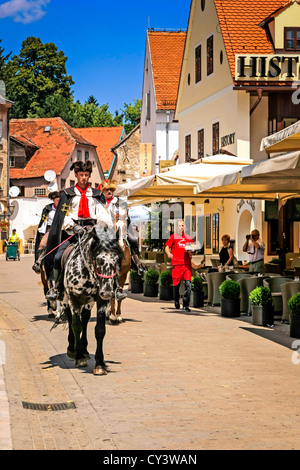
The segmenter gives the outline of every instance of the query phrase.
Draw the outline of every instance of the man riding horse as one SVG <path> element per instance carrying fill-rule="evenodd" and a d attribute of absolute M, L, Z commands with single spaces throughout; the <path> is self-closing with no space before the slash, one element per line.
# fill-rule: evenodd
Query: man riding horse
<path fill-rule="evenodd" d="M 76 186 L 62 190 L 59 202 L 49 234 L 46 251 L 45 266 L 48 280 L 55 280 L 55 289 L 51 289 L 47 295 L 47 300 L 62 300 L 64 293 L 64 273 L 62 267 L 62 257 L 67 247 L 77 242 L 79 237 L 92 228 L 95 224 L 100 224 L 106 227 L 113 228 L 113 223 L 110 215 L 104 206 L 105 200 L 104 196 L 99 190 L 92 188 L 89 182 L 93 167 L 91 161 L 76 161 L 70 168 L 74 171 L 77 182 Z M 116 287 L 115 294 L 117 299 L 125 297 L 119 290 L 116 279 Z"/>
<path fill-rule="evenodd" d="M 133 262 L 141 274 L 144 274 L 145 268 L 142 264 L 139 258 L 139 254 L 138 241 L 133 232 L 130 220 L 127 209 L 127 204 L 113 194 L 117 188 L 116 184 L 113 180 L 106 179 L 100 184 L 98 188 L 103 194 L 105 198 L 106 207 L 111 215 L 112 219 L 119 228 L 120 231 L 125 240 L 128 244 L 131 252 L 131 258 Z"/>
<path fill-rule="evenodd" d="M 41 264 L 46 251 L 46 247 L 49 234 L 50 230 L 56 211 L 59 201 L 61 192 L 59 191 L 49 193 L 48 198 L 53 202 L 45 206 L 43 210 L 37 232 L 36 240 L 35 245 L 35 262 L 32 268 L 37 274 L 41 274 Z"/>

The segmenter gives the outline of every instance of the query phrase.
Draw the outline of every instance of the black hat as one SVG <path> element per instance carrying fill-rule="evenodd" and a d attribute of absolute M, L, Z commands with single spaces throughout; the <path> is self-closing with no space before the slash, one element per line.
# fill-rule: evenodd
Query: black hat
<path fill-rule="evenodd" d="M 55 191 L 50 193 L 49 193 L 48 197 L 50 200 L 54 200 L 55 198 L 60 197 L 61 193 L 61 191 Z"/>
<path fill-rule="evenodd" d="M 77 161 L 73 163 L 70 168 L 71 172 L 73 169 L 75 173 L 79 172 L 79 171 L 92 173 L 93 167 L 92 162 L 90 161 L 83 162 L 81 161 Z"/>

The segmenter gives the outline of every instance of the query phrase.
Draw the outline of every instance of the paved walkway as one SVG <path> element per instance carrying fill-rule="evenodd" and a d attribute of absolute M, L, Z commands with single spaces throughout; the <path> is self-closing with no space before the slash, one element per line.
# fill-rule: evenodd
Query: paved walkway
<path fill-rule="evenodd" d="M 106 377 L 93 377 L 93 367 L 95 311 L 89 326 L 89 349 L 92 357 L 86 370 L 78 370 L 66 355 L 67 331 L 62 325 L 51 332 L 52 320 L 48 319 L 39 278 L 31 269 L 33 256 L 23 256 L 20 262 L 6 261 L 0 256 L 0 346 L 3 365 L 0 369 L 0 449 L 53 450 L 137 450 L 300 449 L 299 388 L 299 365 L 292 362 L 292 340 L 289 336 L 288 326 L 277 323 L 274 329 L 254 327 L 247 317 L 228 319 L 220 317 L 218 310 L 195 309 L 189 314 L 174 310 L 171 303 L 145 298 L 141 295 L 133 295 L 123 302 L 124 323 L 118 327 L 107 325 L 104 351 L 111 372 Z M 54 411 L 41 411 L 24 408 L 23 402 L 48 405 L 74 403 L 76 408 Z"/>

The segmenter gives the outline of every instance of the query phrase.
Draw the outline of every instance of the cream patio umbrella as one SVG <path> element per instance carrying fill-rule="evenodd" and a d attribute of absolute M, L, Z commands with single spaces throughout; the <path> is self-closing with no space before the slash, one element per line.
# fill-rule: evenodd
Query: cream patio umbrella
<path fill-rule="evenodd" d="M 260 199 L 264 200 L 280 198 L 282 199 L 292 197 L 300 193 L 300 150 L 275 157 L 250 165 L 244 167 L 235 172 L 221 174 L 206 181 L 198 183 L 195 188 L 195 194 L 205 197 L 216 198 L 224 197 L 234 199 Z"/>
<path fill-rule="evenodd" d="M 195 194 L 194 189 L 198 183 L 209 180 L 214 176 L 218 174 L 228 174 L 240 170 L 249 163 L 249 160 L 243 160 L 237 157 L 233 157 L 224 155 L 217 155 L 213 157 L 208 157 L 200 161 L 178 165 L 156 175 L 140 178 L 134 181 L 118 186 L 115 195 L 119 197 L 127 197 L 129 202 L 133 200 L 135 204 L 147 204 L 176 198 L 185 199 L 195 199 Z"/>

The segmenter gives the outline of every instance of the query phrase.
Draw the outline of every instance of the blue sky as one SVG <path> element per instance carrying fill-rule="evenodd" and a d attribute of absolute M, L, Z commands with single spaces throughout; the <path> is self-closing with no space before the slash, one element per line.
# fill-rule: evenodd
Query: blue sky
<path fill-rule="evenodd" d="M 151 0 L 147 2 L 142 0 L 116 1 L 90 0 L 0 0 L 0 36 L 5 52 L 19 53 L 23 40 L 30 36 L 40 37 L 43 42 L 54 42 L 59 50 L 63 50 L 68 58 L 67 70 L 75 82 L 73 89 L 75 98 L 83 102 L 91 95 L 95 96 L 100 104 L 108 103 L 111 113 L 122 108 L 124 103 L 129 103 L 137 98 L 141 99 L 146 32 L 148 26 L 157 29 L 186 29 L 189 15 L 190 0 Z"/>

